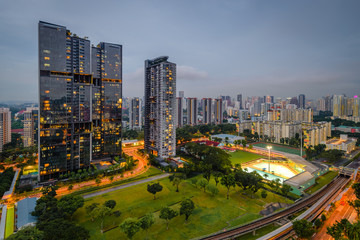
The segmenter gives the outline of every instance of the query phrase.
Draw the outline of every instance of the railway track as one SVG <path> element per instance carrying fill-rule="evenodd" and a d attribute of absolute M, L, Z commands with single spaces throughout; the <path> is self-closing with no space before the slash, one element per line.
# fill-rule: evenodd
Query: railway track
<path fill-rule="evenodd" d="M 204 240 L 221 239 L 231 239 L 238 236 L 251 232 L 267 225 L 273 223 L 282 218 L 286 217 L 295 213 L 302 209 L 315 203 L 328 193 L 331 192 L 336 192 L 340 188 L 348 181 L 348 177 L 339 176 L 330 183 L 325 187 L 314 194 L 306 198 L 295 203 L 288 208 L 278 212 L 276 212 L 270 215 L 233 229 L 223 232 L 213 234 L 210 236 L 199 238 Z"/>

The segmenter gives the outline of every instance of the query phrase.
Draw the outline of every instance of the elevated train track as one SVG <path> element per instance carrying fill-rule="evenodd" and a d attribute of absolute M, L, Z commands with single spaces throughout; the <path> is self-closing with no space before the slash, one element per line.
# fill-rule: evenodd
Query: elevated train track
<path fill-rule="evenodd" d="M 228 230 L 228 231 L 216 233 L 209 236 L 202 237 L 199 239 L 209 240 L 216 239 L 232 239 L 247 233 L 252 232 L 263 227 L 267 225 L 275 222 L 281 219 L 289 216 L 307 207 L 315 204 L 316 208 L 314 212 L 319 209 L 321 205 L 328 201 L 332 196 L 343 188 L 350 180 L 348 175 L 339 175 L 330 183 L 312 195 L 299 201 L 295 203 L 291 206 L 283 210 L 272 214 L 244 225 Z M 260 238 L 263 239 L 278 239 L 291 231 L 291 226 L 285 229 L 286 224 L 277 230 L 279 233 L 273 232 L 273 236 L 266 238 Z M 304 214 L 308 212 L 307 210 Z"/>

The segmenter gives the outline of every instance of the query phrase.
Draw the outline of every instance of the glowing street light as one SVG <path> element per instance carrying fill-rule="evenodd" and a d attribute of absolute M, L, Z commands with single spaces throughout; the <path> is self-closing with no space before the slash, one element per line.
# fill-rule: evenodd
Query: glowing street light
<path fill-rule="evenodd" d="M 269 151 L 269 158 L 268 169 L 269 174 L 270 172 L 270 155 L 272 147 L 273 146 L 267 146 L 267 148 Z"/>

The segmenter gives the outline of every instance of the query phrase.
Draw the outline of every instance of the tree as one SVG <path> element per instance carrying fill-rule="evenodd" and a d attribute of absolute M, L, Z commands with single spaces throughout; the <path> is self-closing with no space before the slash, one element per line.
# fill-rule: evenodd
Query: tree
<path fill-rule="evenodd" d="M 71 191 L 73 189 L 73 185 L 71 184 L 68 186 L 68 190 Z"/>
<path fill-rule="evenodd" d="M 147 187 L 147 191 L 152 194 L 154 195 L 154 201 L 156 198 L 156 193 L 162 191 L 163 188 L 161 184 L 160 186 L 160 183 L 155 183 L 151 184 L 148 184 Z"/>
<path fill-rule="evenodd" d="M 115 209 L 114 208 L 116 205 L 116 201 L 114 200 L 108 200 L 104 203 L 104 207 L 105 206 L 111 209 Z"/>
<path fill-rule="evenodd" d="M 322 222 L 321 219 L 318 218 L 314 221 L 314 225 L 316 229 L 318 229 L 322 226 Z"/>
<path fill-rule="evenodd" d="M 352 186 L 352 187 L 354 190 L 355 195 L 359 200 L 360 198 L 360 183 L 354 183 Z"/>
<path fill-rule="evenodd" d="M 96 217 L 96 216 L 93 212 L 93 210 L 99 206 L 99 203 L 93 203 L 85 207 L 85 210 L 87 214 L 91 219 L 93 222 L 94 220 Z"/>
<path fill-rule="evenodd" d="M 243 149 L 244 148 L 246 148 L 247 142 L 246 140 L 242 140 Z"/>
<path fill-rule="evenodd" d="M 265 199 L 267 196 L 268 195 L 266 190 L 262 190 L 261 193 L 261 197 Z"/>
<path fill-rule="evenodd" d="M 183 180 L 179 177 L 175 177 L 173 180 L 173 185 L 176 186 L 176 192 L 179 192 L 179 186 L 182 181 Z"/>
<path fill-rule="evenodd" d="M 287 198 L 288 194 L 293 190 L 291 186 L 286 184 L 283 184 L 281 190 L 281 191 L 287 200 Z"/>
<path fill-rule="evenodd" d="M 213 174 L 214 179 L 216 183 L 216 187 L 220 181 L 220 177 L 221 178 L 223 174 L 221 172 L 215 171 Z"/>
<path fill-rule="evenodd" d="M 103 226 L 104 218 L 110 214 L 111 213 L 111 209 L 103 205 L 98 207 L 94 209 L 93 210 L 93 211 L 96 217 L 101 219 L 101 233 L 103 233 Z"/>
<path fill-rule="evenodd" d="M 132 239 L 135 234 L 140 230 L 140 222 L 133 218 L 126 218 L 120 225 L 120 229 L 126 234 L 129 239 Z"/>
<path fill-rule="evenodd" d="M 177 216 L 179 214 L 176 211 L 168 207 L 163 207 L 160 212 L 159 218 L 160 216 L 160 218 L 165 220 L 167 224 L 167 231 L 168 229 L 169 221 L 173 218 Z"/>
<path fill-rule="evenodd" d="M 248 149 L 249 147 L 250 151 L 253 147 L 253 145 L 249 145 Z"/>
<path fill-rule="evenodd" d="M 101 182 L 101 180 L 98 176 L 95 180 L 95 183 L 99 186 Z"/>
<path fill-rule="evenodd" d="M 146 240 L 148 237 L 148 229 L 155 223 L 155 219 L 153 214 L 151 213 L 149 213 L 147 214 L 140 219 L 139 222 L 141 228 L 146 231 Z"/>
<path fill-rule="evenodd" d="M 189 198 L 184 200 L 181 203 L 180 211 L 180 215 L 185 215 L 185 221 L 187 221 L 189 217 L 192 213 L 195 208 L 194 202 L 190 199 Z"/>
<path fill-rule="evenodd" d="M 353 201 L 348 201 L 349 205 L 353 207 L 357 213 L 358 217 L 360 214 L 360 200 L 357 199 Z"/>
<path fill-rule="evenodd" d="M 227 199 L 229 199 L 229 192 L 231 187 L 235 187 L 235 179 L 233 174 L 227 174 L 229 175 L 224 175 L 221 179 L 221 184 L 227 188 Z"/>
<path fill-rule="evenodd" d="M 301 220 L 297 220 L 293 222 L 293 228 L 297 236 L 302 239 L 310 239 L 312 235 L 313 235 L 315 231 L 312 225 L 312 223 L 307 221 L 308 220 L 302 219 Z"/>
<path fill-rule="evenodd" d="M 213 195 L 211 196 L 216 196 L 214 195 L 218 194 L 219 191 L 217 187 L 211 184 L 210 184 L 208 185 L 207 185 L 206 189 Z"/>
<path fill-rule="evenodd" d="M 113 182 L 114 178 L 114 176 L 110 176 L 109 180 L 111 181 L 109 182 Z"/>
<path fill-rule="evenodd" d="M 349 219 L 341 219 L 340 221 L 336 221 L 332 226 L 328 227 L 327 228 L 327 234 L 328 234 L 337 240 L 348 239 L 360 239 L 360 222 L 358 221 L 353 224 L 352 224 L 347 220 Z"/>
<path fill-rule="evenodd" d="M 43 240 L 44 238 L 44 233 L 33 226 L 28 226 L 26 227 L 25 227 L 13 234 L 8 237 L 7 240 Z"/>
<path fill-rule="evenodd" d="M 81 208 L 84 204 L 84 198 L 81 196 L 75 196 L 67 195 L 63 197 L 58 201 L 58 207 L 61 212 L 66 216 L 64 217 L 72 218 L 73 215 L 77 209 Z"/>
<path fill-rule="evenodd" d="M 191 178 L 190 182 L 197 188 L 197 179 L 195 178 Z"/>
<path fill-rule="evenodd" d="M 211 176 L 211 172 L 209 171 L 207 171 L 203 173 L 203 178 L 207 180 L 208 184 L 209 183 Z"/>
<path fill-rule="evenodd" d="M 89 231 L 83 227 L 75 224 L 74 223 L 69 221 L 62 218 L 57 219 L 46 222 L 37 223 L 37 227 L 44 232 L 44 240 L 51 240 L 55 239 L 68 240 L 78 240 L 89 239 L 90 237 Z"/>
<path fill-rule="evenodd" d="M 207 185 L 208 185 L 208 181 L 205 179 L 200 179 L 197 184 L 198 184 L 202 189 L 203 187 L 204 193 Z"/>

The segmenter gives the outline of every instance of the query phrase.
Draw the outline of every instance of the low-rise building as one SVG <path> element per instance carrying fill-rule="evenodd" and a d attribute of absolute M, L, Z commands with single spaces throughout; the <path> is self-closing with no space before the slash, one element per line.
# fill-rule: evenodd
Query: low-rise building
<path fill-rule="evenodd" d="M 339 150 L 346 151 L 344 152 L 349 153 L 354 150 L 355 150 L 357 140 L 354 138 L 348 138 L 348 135 L 342 134 L 341 136 L 340 134 L 340 139 L 333 139 L 326 141 L 326 150 L 336 149 Z"/>

